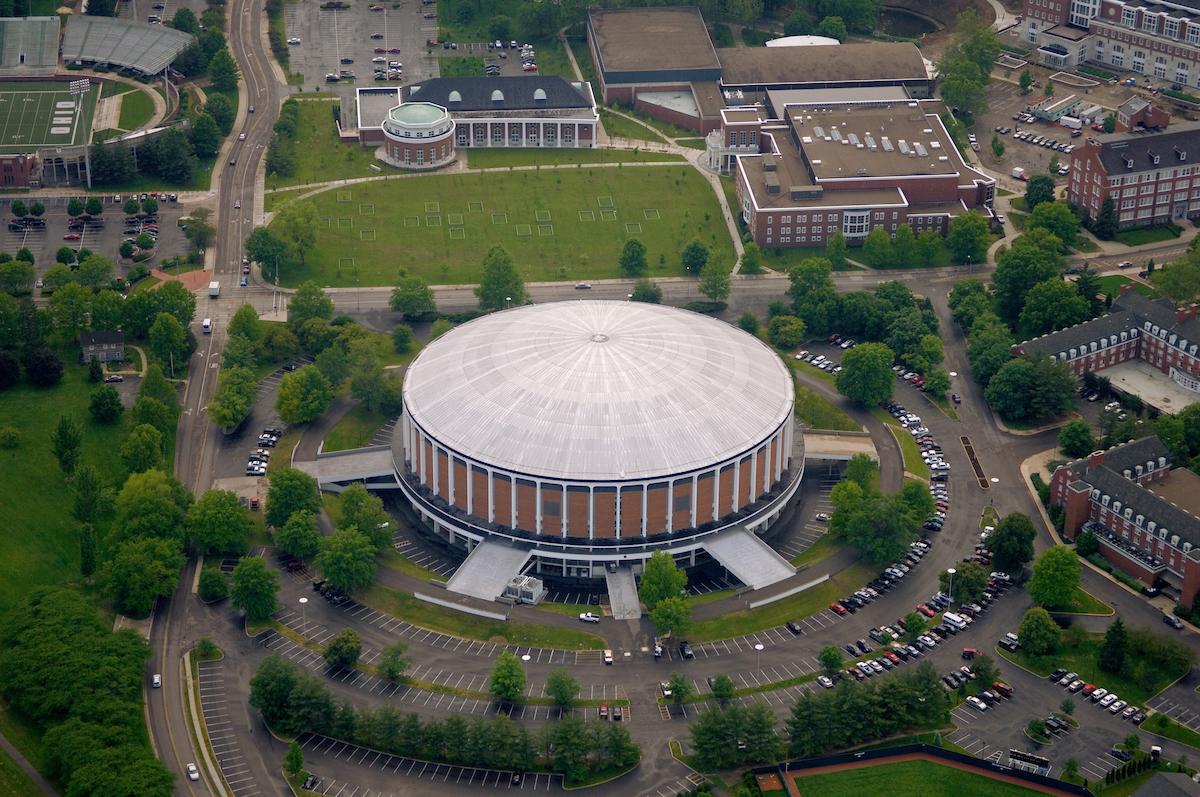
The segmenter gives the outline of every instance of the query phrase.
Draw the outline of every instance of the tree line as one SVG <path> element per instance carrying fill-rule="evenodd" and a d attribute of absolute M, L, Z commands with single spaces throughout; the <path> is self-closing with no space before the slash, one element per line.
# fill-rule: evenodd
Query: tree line
<path fill-rule="evenodd" d="M 251 681 L 250 701 L 273 729 L 286 734 L 317 733 L 396 755 L 441 763 L 521 771 L 549 771 L 563 774 L 568 785 L 582 783 L 597 775 L 620 772 L 634 765 L 641 754 L 622 724 L 584 721 L 572 715 L 534 732 L 506 717 L 464 719 L 460 716 L 424 721 L 414 713 L 404 714 L 391 705 L 359 710 L 349 703 L 336 704 L 325 683 L 274 654 L 263 661 Z"/>

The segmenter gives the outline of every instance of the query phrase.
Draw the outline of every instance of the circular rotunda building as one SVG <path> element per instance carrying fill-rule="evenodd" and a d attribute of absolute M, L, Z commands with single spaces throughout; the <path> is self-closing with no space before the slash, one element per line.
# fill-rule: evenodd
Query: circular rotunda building
<path fill-rule="evenodd" d="M 776 518 L 797 488 L 803 466 L 802 437 L 794 428 L 792 376 L 780 357 L 758 339 L 721 321 L 680 309 L 645 303 L 588 300 L 529 305 L 481 317 L 450 331 L 426 347 L 406 371 L 403 392 L 404 407 L 393 448 L 401 486 L 423 523 L 449 544 L 471 550 L 487 539 L 528 551 L 537 574 L 575 579 L 600 577 L 612 563 L 637 564 L 658 549 L 669 549 L 685 566 L 707 561 L 706 546 L 725 531 L 760 532 Z"/>

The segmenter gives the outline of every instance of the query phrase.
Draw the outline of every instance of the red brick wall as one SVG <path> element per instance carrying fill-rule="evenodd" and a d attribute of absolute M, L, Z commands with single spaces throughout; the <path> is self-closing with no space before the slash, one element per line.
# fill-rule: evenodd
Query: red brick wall
<path fill-rule="evenodd" d="M 568 490 L 567 510 L 568 524 L 567 532 L 569 537 L 589 537 L 589 504 L 590 490 Z"/>
<path fill-rule="evenodd" d="M 635 109 L 656 119 L 690 129 L 699 131 L 701 127 L 699 118 L 677 111 L 646 102 L 637 97 L 634 103 Z"/>
<path fill-rule="evenodd" d="M 642 517 L 643 489 L 639 486 L 621 488 L 621 506 L 620 533 L 621 539 L 642 536 Z"/>
<path fill-rule="evenodd" d="M 494 474 L 492 482 L 495 522 L 502 525 L 513 526 L 512 510 L 512 484 L 510 478 Z"/>
<path fill-rule="evenodd" d="M 449 486 L 449 461 L 445 451 L 439 450 L 436 453 L 438 488 L 437 494 L 447 501 L 450 499 Z"/>
<path fill-rule="evenodd" d="M 564 505 L 564 496 L 560 485 L 549 483 L 543 483 L 541 491 L 542 505 L 542 534 L 554 536 L 562 535 L 562 518 L 568 509 Z M 558 508 L 557 514 L 551 514 L 547 511 L 551 508 L 550 504 L 557 504 Z"/>
<path fill-rule="evenodd" d="M 464 461 L 455 458 L 453 463 L 454 471 L 454 505 L 465 511 L 469 510 L 467 499 L 468 494 L 467 469 Z"/>
<path fill-rule="evenodd" d="M 593 509 L 594 521 L 593 536 L 597 538 L 609 539 L 615 537 L 616 492 L 596 490 L 593 495 Z"/>
<path fill-rule="evenodd" d="M 696 521 L 697 525 L 713 520 L 714 480 L 710 473 L 699 478 L 697 482 L 696 501 Z"/>
<path fill-rule="evenodd" d="M 667 502 L 667 486 L 663 484 L 659 486 L 653 486 L 648 490 L 647 503 L 646 529 L 648 534 L 663 533 L 666 529 L 666 521 L 668 509 Z"/>
<path fill-rule="evenodd" d="M 1184 568 L 1184 577 L 1179 604 L 1192 608 L 1195 602 L 1197 594 L 1200 590 L 1200 564 L 1187 559 Z"/>
<path fill-rule="evenodd" d="M 721 515 L 734 511 L 733 477 L 734 473 L 733 467 L 727 467 L 721 470 L 719 481 L 719 487 L 720 495 L 718 507 Z"/>
<path fill-rule="evenodd" d="M 536 533 L 536 510 L 537 504 L 536 487 L 531 484 L 517 482 L 516 487 L 516 498 L 517 516 L 512 526 Z"/>
<path fill-rule="evenodd" d="M 675 480 L 673 485 L 671 513 L 672 511 L 671 529 L 678 530 L 691 527 L 691 513 L 692 483 L 691 478 Z M 684 503 L 685 498 L 687 503 L 683 508 L 675 509 L 676 502 Z"/>
<path fill-rule="evenodd" d="M 486 471 L 473 466 L 471 473 L 471 512 L 485 521 L 488 520 L 488 481 Z"/>

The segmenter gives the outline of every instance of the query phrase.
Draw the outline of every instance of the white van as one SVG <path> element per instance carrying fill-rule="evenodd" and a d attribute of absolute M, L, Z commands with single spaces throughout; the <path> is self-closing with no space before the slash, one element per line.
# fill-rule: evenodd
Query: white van
<path fill-rule="evenodd" d="M 962 617 L 953 613 L 947 612 L 942 615 L 943 621 L 952 625 L 956 628 L 960 630 L 966 627 L 967 624 Z"/>
<path fill-rule="evenodd" d="M 202 329 L 203 333 L 208 334 L 212 333 L 212 318 L 204 318 L 202 324 Z"/>

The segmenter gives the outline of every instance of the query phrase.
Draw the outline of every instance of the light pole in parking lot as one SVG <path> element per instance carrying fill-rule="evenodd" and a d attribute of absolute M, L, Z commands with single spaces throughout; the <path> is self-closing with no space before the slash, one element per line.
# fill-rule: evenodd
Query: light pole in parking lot
<path fill-rule="evenodd" d="M 306 597 L 300 597 L 299 602 L 302 612 L 302 629 L 301 634 L 303 635 L 306 628 L 306 605 L 309 599 Z"/>
<path fill-rule="evenodd" d="M 957 573 L 955 568 L 949 568 L 946 572 L 950 575 L 948 587 L 948 597 L 952 603 L 953 576 Z"/>
<path fill-rule="evenodd" d="M 761 652 L 763 651 L 764 647 L 762 643 L 757 643 L 753 646 L 757 654 L 757 669 L 761 672 Z"/>

